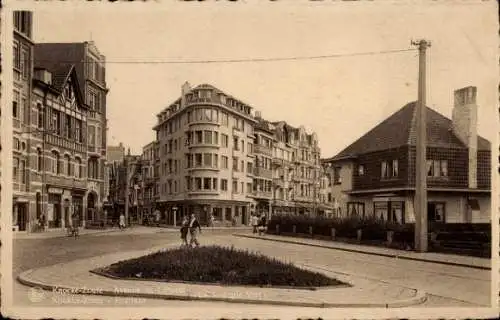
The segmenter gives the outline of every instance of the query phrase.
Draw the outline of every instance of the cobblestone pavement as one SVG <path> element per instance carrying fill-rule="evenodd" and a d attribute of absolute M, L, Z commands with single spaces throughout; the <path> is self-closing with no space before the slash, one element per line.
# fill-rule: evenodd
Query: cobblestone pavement
<path fill-rule="evenodd" d="M 351 253 L 312 247 L 304 251 L 304 246 L 216 235 L 220 233 L 215 231 L 211 234 L 205 232 L 202 239 L 211 242 L 245 248 L 294 262 L 318 266 L 326 270 L 356 274 L 367 282 L 375 283 L 372 290 L 397 295 L 397 290 L 414 285 L 419 288 L 430 289 L 430 296 L 424 305 L 432 307 L 437 306 L 466 306 L 487 304 L 489 285 L 488 281 L 489 273 L 482 270 L 472 270 L 461 267 L 441 266 L 434 264 L 423 263 L 419 264 L 412 261 L 395 260 L 384 257 L 368 256 L 356 253 Z M 82 258 L 97 256 L 111 252 L 118 252 L 150 248 L 161 243 L 178 243 L 178 235 L 174 233 L 154 234 L 136 236 L 130 235 L 89 237 L 70 242 L 66 239 L 44 239 L 41 246 L 38 240 L 15 240 L 15 246 L 26 254 L 15 252 L 14 265 L 15 275 L 24 270 Z M 150 306 L 189 305 L 190 302 L 170 301 L 147 299 L 118 297 L 104 299 L 104 306 L 106 301 L 115 305 L 146 305 Z M 30 302 L 30 289 L 16 283 L 14 297 L 16 303 L 25 304 Z M 59 255 L 49 261 L 33 259 L 54 250 L 59 251 Z M 468 291 L 472 288 L 472 292 L 468 295 L 455 292 L 461 290 L 459 285 L 455 283 L 459 278 Z M 200 301 L 195 304 L 222 306 L 230 305 L 234 309 L 234 304 Z M 89 303 L 98 297 L 81 295 L 79 299 L 86 299 Z M 438 282 L 433 284 L 436 276 L 441 277 Z M 66 301 L 64 305 L 72 305 L 72 301 Z M 22 259 L 25 255 L 29 256 L 32 251 L 31 258 Z M 379 281 L 389 282 L 383 286 Z M 80 306 L 81 302 L 77 301 L 73 303 Z M 35 244 L 38 250 L 34 250 Z M 391 287 L 399 289 L 388 289 Z"/>

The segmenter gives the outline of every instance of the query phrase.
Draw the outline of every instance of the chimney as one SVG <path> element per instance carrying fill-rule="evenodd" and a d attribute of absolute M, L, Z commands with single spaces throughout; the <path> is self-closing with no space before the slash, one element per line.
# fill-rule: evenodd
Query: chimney
<path fill-rule="evenodd" d="M 187 81 L 182 85 L 181 90 L 181 108 L 184 108 L 186 104 L 186 95 L 191 89 L 191 85 Z"/>
<path fill-rule="evenodd" d="M 452 116 L 453 130 L 455 134 L 468 148 L 468 178 L 469 188 L 477 188 L 477 127 L 478 107 L 476 103 L 477 89 L 478 88 L 471 86 L 454 91 L 454 106 Z"/>
<path fill-rule="evenodd" d="M 262 119 L 261 111 L 255 111 L 255 118 L 258 119 Z"/>

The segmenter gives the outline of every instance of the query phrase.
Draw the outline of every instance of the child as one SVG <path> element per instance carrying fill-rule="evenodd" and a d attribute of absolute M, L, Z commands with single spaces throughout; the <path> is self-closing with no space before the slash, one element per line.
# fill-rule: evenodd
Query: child
<path fill-rule="evenodd" d="M 188 232 L 189 228 L 189 222 L 186 216 L 184 216 L 181 226 L 180 232 L 181 232 L 182 245 L 188 246 L 187 237 Z"/>

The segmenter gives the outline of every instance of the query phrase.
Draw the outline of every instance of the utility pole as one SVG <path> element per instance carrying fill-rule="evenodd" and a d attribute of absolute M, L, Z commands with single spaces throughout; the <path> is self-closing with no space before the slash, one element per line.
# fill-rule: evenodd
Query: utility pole
<path fill-rule="evenodd" d="M 426 131 L 426 49 L 430 46 L 430 42 L 422 39 L 417 41 L 412 41 L 412 45 L 418 46 L 419 52 L 419 68 L 418 95 L 416 125 L 417 132 L 416 147 L 416 164 L 415 197 L 414 201 L 415 215 L 415 249 L 419 252 L 427 252 L 428 248 L 428 227 L 427 204 L 427 193 L 426 142 L 427 138 Z"/>

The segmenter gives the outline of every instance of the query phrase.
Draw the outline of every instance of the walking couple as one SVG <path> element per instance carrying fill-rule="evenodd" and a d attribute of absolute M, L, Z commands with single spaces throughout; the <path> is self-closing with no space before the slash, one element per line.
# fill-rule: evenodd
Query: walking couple
<path fill-rule="evenodd" d="M 197 238 L 198 237 L 198 233 L 201 233 L 201 227 L 197 219 L 196 218 L 195 214 L 192 214 L 190 219 L 189 220 L 188 216 L 184 216 L 181 227 L 181 238 L 183 242 L 183 245 L 191 247 L 194 245 L 199 247 L 199 242 Z M 191 236 L 190 241 L 188 245 L 187 238 L 188 232 L 189 232 Z"/>

